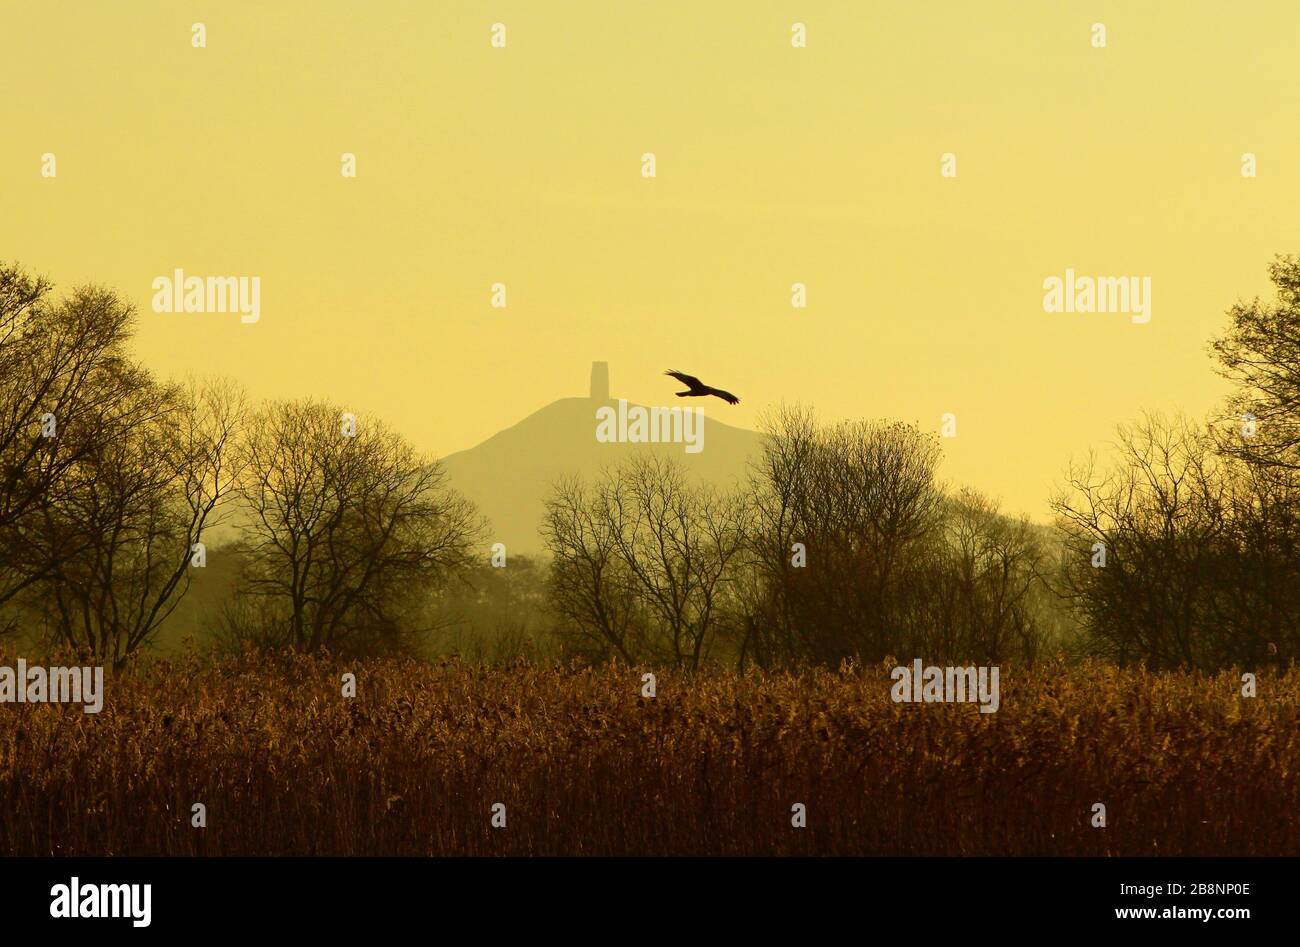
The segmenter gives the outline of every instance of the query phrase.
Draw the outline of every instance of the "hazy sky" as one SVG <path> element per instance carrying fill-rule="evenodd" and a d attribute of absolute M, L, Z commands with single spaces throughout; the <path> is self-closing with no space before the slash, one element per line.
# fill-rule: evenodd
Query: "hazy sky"
<path fill-rule="evenodd" d="M 1232 300 L 1268 292 L 1265 267 L 1275 252 L 1296 251 L 1300 214 L 1300 3 L 1277 2 L 794 2 L 425 2 L 2 2 L 0 24 L 0 258 L 21 261 L 59 283 L 105 282 L 140 307 L 139 354 L 162 373 L 233 375 L 258 396 L 326 395 L 354 411 L 379 413 L 422 447 L 442 454 L 470 446 L 559 396 L 584 394 L 591 360 L 609 360 L 615 396 L 666 405 L 675 386 L 661 371 L 679 367 L 742 396 L 740 407 L 710 406 L 712 415 L 746 427 L 781 398 L 813 403 L 826 418 L 898 417 L 937 431 L 944 411 L 958 415 L 958 437 L 945 441 L 945 480 L 975 485 L 1038 517 L 1070 456 L 1107 443 L 1115 424 L 1147 407 L 1206 412 L 1224 393 L 1204 349 Z M 261 321 L 244 326 L 236 315 L 153 313 L 151 281 L 179 266 L 189 274 L 261 277 Z M 1043 281 L 1070 268 L 1087 275 L 1151 277 L 1151 322 L 1140 326 L 1122 314 L 1046 314 Z M 490 308 L 492 283 L 507 284 L 507 309 Z M 792 283 L 807 284 L 808 308 L 791 307 Z M 807 48 L 791 47 L 793 23 L 807 24 Z M 357 155 L 356 179 L 340 175 L 343 152 Z M 1258 177 L 1241 176 L 1244 152 L 1258 155 Z M 506 48 L 490 46 L 492 23 L 506 24 Z M 192 23 L 206 24 L 206 49 L 191 46 Z M 940 176 L 942 154 L 956 155 L 957 177 Z M 43 154 L 56 155 L 57 178 L 41 177 Z M 641 155 L 656 154 L 656 178 L 643 178 Z M 1093 23 L 1106 25 L 1106 48 L 1093 48 Z"/>

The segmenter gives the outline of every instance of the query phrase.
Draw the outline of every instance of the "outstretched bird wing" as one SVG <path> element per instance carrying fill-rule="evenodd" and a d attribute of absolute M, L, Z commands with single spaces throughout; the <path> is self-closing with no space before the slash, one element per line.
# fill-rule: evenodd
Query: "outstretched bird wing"
<path fill-rule="evenodd" d="M 695 377 L 676 370 L 666 371 L 665 374 L 675 378 L 694 392 L 706 391 L 707 389 L 699 379 Z"/>
<path fill-rule="evenodd" d="M 723 390 L 710 387 L 706 389 L 709 394 L 716 396 L 733 405 L 738 404 L 740 399 L 731 393 Z"/>

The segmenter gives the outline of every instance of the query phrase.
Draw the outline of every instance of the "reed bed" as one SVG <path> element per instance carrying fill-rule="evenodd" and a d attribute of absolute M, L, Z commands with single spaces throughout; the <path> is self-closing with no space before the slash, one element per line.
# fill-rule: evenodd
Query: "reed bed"
<path fill-rule="evenodd" d="M 0 854 L 33 855 L 1293 855 L 1300 851 L 1300 670 L 1260 676 L 1258 698 L 1242 698 L 1240 675 L 1155 674 L 1094 663 L 1044 662 L 1030 669 L 1002 668 L 999 712 L 981 715 L 974 704 L 905 704 L 890 700 L 889 664 L 776 673 L 656 671 L 657 697 L 642 697 L 644 669 L 510 666 L 389 659 L 346 664 L 322 658 L 237 659 L 156 661 L 110 678 L 103 712 L 93 716 L 72 705 L 0 705 Z M 356 674 L 357 696 L 342 696 L 342 674 Z M 194 803 L 206 806 L 207 828 L 191 826 Z M 1106 805 L 1107 827 L 1091 825 L 1097 802 Z M 791 825 L 794 805 L 806 806 L 806 828 Z M 492 806 L 505 805 L 505 827 L 492 827 Z"/>

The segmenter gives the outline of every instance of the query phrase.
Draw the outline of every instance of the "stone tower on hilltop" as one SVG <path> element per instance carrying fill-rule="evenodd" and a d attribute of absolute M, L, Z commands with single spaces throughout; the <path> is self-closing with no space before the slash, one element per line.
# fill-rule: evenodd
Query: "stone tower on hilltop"
<path fill-rule="evenodd" d="M 602 402 L 610 400 L 609 371 L 608 362 L 600 361 L 593 361 L 591 370 L 589 399 Z"/>

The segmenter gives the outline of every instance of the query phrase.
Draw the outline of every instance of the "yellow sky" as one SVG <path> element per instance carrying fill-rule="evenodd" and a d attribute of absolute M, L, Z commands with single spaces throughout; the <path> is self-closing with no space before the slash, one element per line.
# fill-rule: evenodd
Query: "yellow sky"
<path fill-rule="evenodd" d="M 1300 204 L 1300 2 L 999 2 L 414 2 L 2 2 L 0 29 L 0 259 L 19 260 L 66 287 L 92 279 L 114 287 L 141 308 L 138 352 L 161 373 L 233 375 L 256 396 L 327 395 L 356 411 L 379 413 L 423 448 L 443 454 L 470 446 L 557 397 L 584 393 L 591 360 L 610 361 L 614 395 L 658 405 L 673 400 L 664 368 L 681 368 L 742 396 L 740 407 L 710 406 L 712 416 L 746 426 L 781 398 L 813 403 L 826 418 L 897 417 L 937 430 L 944 411 L 958 415 L 958 437 L 945 441 L 944 479 L 983 489 L 1038 517 L 1070 456 L 1107 442 L 1115 424 L 1149 407 L 1205 413 L 1224 393 L 1204 350 L 1232 300 L 1268 292 L 1265 266 L 1275 252 L 1296 251 Z M 179 266 L 189 274 L 260 276 L 262 320 L 243 326 L 236 315 L 152 313 L 151 281 Z M 1136 326 L 1124 315 L 1044 313 L 1042 281 L 1071 267 L 1081 274 L 1152 277 L 1152 322 Z M 507 284 L 508 309 L 490 308 L 491 283 Z M 808 309 L 790 307 L 791 283 L 808 285 Z M 1258 154 L 1258 178 L 1240 176 L 1242 153 Z M 793 22 L 807 23 L 808 48 L 790 46 Z M 940 177 L 942 153 L 957 155 L 957 178 Z M 341 153 L 357 155 L 357 178 L 340 175 Z M 191 47 L 193 22 L 207 26 L 207 48 Z M 640 176 L 644 152 L 656 154 L 657 178 Z M 506 49 L 489 45 L 495 22 L 506 24 Z M 41 177 L 42 154 L 56 155 L 57 178 Z M 1091 46 L 1094 22 L 1106 24 L 1106 49 Z"/>

